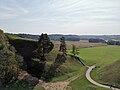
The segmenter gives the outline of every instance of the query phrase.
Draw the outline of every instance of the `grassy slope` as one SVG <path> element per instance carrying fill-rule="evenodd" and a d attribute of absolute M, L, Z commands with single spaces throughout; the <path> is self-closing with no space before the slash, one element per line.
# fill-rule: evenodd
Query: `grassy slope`
<path fill-rule="evenodd" d="M 72 90 L 110 90 L 108 89 L 102 88 L 94 85 L 87 81 L 87 80 L 85 76 L 86 75 L 81 75 L 81 76 L 70 84 L 70 85 L 72 88 Z M 85 74 L 86 69 L 84 72 Z"/>
<path fill-rule="evenodd" d="M 120 59 L 120 52 L 119 54 L 120 50 L 120 47 L 116 46 L 102 46 L 100 47 L 88 48 L 80 49 L 80 54 L 79 56 L 83 58 L 88 65 L 91 65 L 96 63 L 97 67 L 98 66 L 100 67 L 96 69 L 92 74 L 92 75 L 94 78 L 96 80 L 101 81 L 97 79 L 100 79 L 98 76 L 102 74 L 100 73 L 104 73 L 101 71 L 103 71 L 102 69 L 106 66 L 111 64 L 115 62 Z M 72 90 L 95 90 L 93 89 L 97 90 L 95 89 L 100 90 L 108 90 L 106 89 L 100 88 L 90 84 L 85 78 L 84 74 L 83 76 L 78 79 L 74 81 L 69 85 L 73 88 L 75 88 Z M 80 86 L 81 84 L 81 88 Z"/>
<path fill-rule="evenodd" d="M 101 78 L 98 79 L 100 79 L 104 82 L 107 82 L 107 84 L 111 84 L 116 86 L 119 87 L 120 87 L 120 71 L 119 73 L 120 67 L 120 60 L 108 66 L 106 66 L 103 70 L 102 68 L 102 73 Z"/>
<path fill-rule="evenodd" d="M 107 89 L 101 88 L 94 85 L 93 85 L 87 81 L 84 74 L 85 74 L 86 70 L 86 68 L 82 66 L 79 62 L 70 58 L 69 57 L 67 62 L 62 65 L 60 65 L 62 66 L 58 68 L 63 72 L 63 75 L 59 76 L 53 78 L 52 82 L 58 81 L 65 80 L 70 77 L 76 74 L 76 73 L 80 73 L 81 74 L 80 78 L 79 78 L 71 83 L 70 85 L 73 89 L 74 90 L 95 90 L 93 89 L 97 90 L 95 89 L 100 90 L 109 90 Z M 85 56 L 86 52 L 86 51 L 88 51 L 90 48 L 84 48 L 86 49 L 82 49 L 80 50 L 81 54 L 79 55 L 83 54 L 82 57 L 83 58 L 87 57 Z M 94 60 L 93 62 L 91 58 L 90 62 L 84 61 L 88 63 L 86 64 L 92 64 L 96 62 Z M 54 55 L 56 55 L 52 53 L 56 52 L 54 49 L 51 53 Z M 95 48 L 96 49 L 97 48 L 101 49 L 99 48 L 101 47 L 95 47 Z M 107 47 L 102 47 L 103 49 Z M 88 52 L 87 53 L 93 52 L 92 51 Z M 51 62 L 51 60 L 53 59 L 49 58 Z M 90 49 L 93 50 L 94 48 L 92 48 Z M 95 51 L 97 50 L 94 50 L 94 52 Z M 102 51 L 101 52 L 102 54 Z"/>
<path fill-rule="evenodd" d="M 8 37 L 9 38 L 14 40 L 15 39 L 28 40 L 33 40 L 28 38 L 23 38 L 17 35 L 13 34 L 6 34 Z"/>
<path fill-rule="evenodd" d="M 37 86 L 32 90 L 46 90 L 44 88 L 39 85 Z"/>
<path fill-rule="evenodd" d="M 75 60 L 70 60 L 70 58 L 67 62 L 66 60 L 66 63 L 65 63 L 58 68 L 62 73 L 64 75 L 55 77 L 52 79 L 52 82 L 59 81 L 63 80 L 62 81 L 67 79 L 71 77 L 72 76 L 77 75 L 75 74 L 79 73 L 80 70 L 82 72 L 84 70 L 82 66 L 79 62 Z M 81 74 L 82 74 L 82 73 L 81 72 Z"/>

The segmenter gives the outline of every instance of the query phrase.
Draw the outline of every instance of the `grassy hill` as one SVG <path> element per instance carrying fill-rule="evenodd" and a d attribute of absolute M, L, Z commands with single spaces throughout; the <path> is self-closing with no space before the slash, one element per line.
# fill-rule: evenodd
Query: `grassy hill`
<path fill-rule="evenodd" d="M 118 66 L 119 67 L 120 66 L 119 62 L 120 58 L 119 55 L 120 57 L 120 47 L 118 46 L 101 46 L 101 47 L 85 48 L 80 49 L 80 54 L 77 56 L 80 56 L 87 64 L 88 65 L 96 64 L 97 68 L 92 72 L 92 76 L 95 80 L 100 82 L 101 83 L 107 84 L 111 85 L 110 84 L 118 86 L 120 85 L 120 77 L 119 79 L 120 75 Z M 84 75 L 82 76 L 78 79 L 74 81 L 69 85 L 75 89 L 73 90 L 97 90 L 95 89 L 100 90 L 104 90 L 104 89 L 99 87 L 99 88 L 93 85 L 92 85 L 86 80 Z M 80 88 L 82 89 L 77 89 Z M 107 90 L 106 88 L 105 90 Z"/>
<path fill-rule="evenodd" d="M 99 73 L 99 80 L 106 84 L 113 85 L 119 87 L 120 87 L 120 60 L 113 63 L 114 64 L 109 65 L 102 69 L 101 73 L 100 71 L 101 75 Z"/>
<path fill-rule="evenodd" d="M 107 89 L 96 86 L 92 84 L 88 81 L 87 81 L 85 77 L 85 73 L 87 69 L 87 68 L 81 65 L 81 63 L 76 60 L 72 58 L 68 57 L 68 60 L 62 65 L 57 69 L 60 70 L 62 74 L 60 76 L 60 74 L 52 79 L 52 82 L 61 81 L 65 80 L 70 77 L 78 73 L 80 73 L 81 76 L 76 80 L 71 83 L 70 85 L 73 89 L 74 90 L 109 90 Z M 78 56 L 82 57 L 87 64 L 90 65 L 97 63 L 95 64 L 101 68 L 98 71 L 103 69 L 105 66 L 109 65 L 118 60 L 119 56 L 119 54 L 117 54 L 117 58 L 115 54 L 119 52 L 120 48 L 117 46 L 101 46 L 97 45 L 100 47 L 93 47 L 91 48 L 89 44 L 90 43 L 87 43 L 89 48 L 80 48 L 80 54 Z M 56 54 L 57 50 L 58 52 L 58 45 L 59 45 L 56 41 L 55 43 L 55 47 L 50 54 L 54 56 L 50 57 L 48 63 L 51 62 L 52 64 L 52 60 L 55 58 Z M 70 49 L 71 47 L 69 47 L 72 43 L 71 41 L 71 43 L 67 42 L 67 44 Z M 109 53 L 108 52 L 112 51 L 110 50 L 115 51 L 110 53 L 114 55 L 113 56 L 109 55 Z M 70 52 L 72 50 L 69 50 L 69 51 Z M 74 43 L 76 42 L 73 42 L 73 44 Z M 107 53 L 108 55 L 106 55 Z M 49 54 L 48 56 L 50 56 Z M 114 58 L 111 58 L 112 57 Z"/>

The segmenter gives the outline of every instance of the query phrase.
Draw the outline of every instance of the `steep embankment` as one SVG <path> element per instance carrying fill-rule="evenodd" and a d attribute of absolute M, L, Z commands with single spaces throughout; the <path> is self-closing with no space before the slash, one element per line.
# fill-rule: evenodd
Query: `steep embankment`
<path fill-rule="evenodd" d="M 92 79 L 90 73 L 91 75 L 91 71 L 95 68 L 95 65 L 91 65 L 93 66 L 90 66 L 86 72 L 86 77 L 88 81 L 97 86 L 109 89 L 120 90 L 119 88 L 117 88 L 111 84 L 112 85 L 105 85 L 97 82 Z"/>
<path fill-rule="evenodd" d="M 25 57 L 30 57 L 33 51 L 37 49 L 37 41 L 33 41 L 32 39 L 23 38 L 17 35 L 11 34 L 6 34 L 9 40 L 10 44 L 14 46 L 16 48 L 17 52 L 18 53 Z"/>
<path fill-rule="evenodd" d="M 37 41 L 32 40 L 20 37 L 18 35 L 8 34 L 7 35 L 9 38 L 9 42 L 16 48 L 17 52 L 17 53 L 21 54 L 24 58 L 24 60 L 27 64 L 27 72 L 28 70 L 30 74 L 31 73 L 34 77 L 35 74 L 39 75 L 41 67 L 39 67 L 43 65 L 39 65 L 39 59 L 34 59 L 34 53 L 36 50 L 38 46 L 37 45 Z M 80 63 L 76 61 L 73 61 L 73 58 L 67 57 L 66 63 L 64 63 L 57 68 L 55 72 L 55 76 L 52 81 L 64 80 L 65 79 L 70 77 L 68 76 L 72 76 L 74 73 L 75 72 L 80 69 L 78 68 L 82 66 L 81 64 L 80 66 Z M 48 71 L 51 65 L 52 64 L 53 64 L 57 56 L 59 49 L 59 43 L 54 43 L 54 49 L 48 54 L 46 54 L 46 58 L 47 60 L 45 64 L 45 68 L 44 68 L 41 70 L 45 69 L 46 73 Z M 33 59 L 30 58 L 32 57 Z M 61 77 L 58 77 L 59 76 Z"/>
<path fill-rule="evenodd" d="M 33 76 L 40 78 L 42 75 L 44 68 L 44 64 L 46 63 L 41 63 L 39 59 L 39 58 L 36 57 L 37 55 L 36 51 L 38 47 L 38 42 L 31 39 L 25 38 L 23 38 L 17 35 L 13 34 L 7 34 L 7 36 L 9 39 L 10 44 L 14 46 L 17 51 L 17 53 L 23 56 L 24 60 L 24 65 L 23 69 L 25 70 Z"/>

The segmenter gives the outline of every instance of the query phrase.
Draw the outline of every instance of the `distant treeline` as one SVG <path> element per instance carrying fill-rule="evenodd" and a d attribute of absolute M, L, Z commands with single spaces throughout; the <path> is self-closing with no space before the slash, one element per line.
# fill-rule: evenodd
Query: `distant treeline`
<path fill-rule="evenodd" d="M 52 40 L 58 41 L 62 36 L 66 38 L 64 39 L 67 41 L 80 41 L 80 37 L 76 35 L 67 35 L 55 34 L 51 34 L 53 35 L 49 35 L 49 38 Z"/>
<path fill-rule="evenodd" d="M 109 45 L 120 45 L 120 41 L 110 40 L 106 41 L 102 39 L 96 39 L 93 38 L 89 39 L 89 42 L 96 43 L 107 43 Z"/>
<path fill-rule="evenodd" d="M 109 40 L 108 42 L 107 40 L 107 44 L 110 45 L 120 45 L 120 41 Z"/>
<path fill-rule="evenodd" d="M 103 40 L 120 40 L 120 35 L 70 35 L 56 34 L 50 34 L 49 37 L 52 41 L 53 40 L 58 41 L 62 36 L 65 37 L 66 41 L 75 41 L 84 40 L 95 39 L 103 39 L 101 40 L 96 40 L 100 42 Z M 38 40 L 39 36 L 40 35 L 23 34 L 17 34 L 22 37 L 27 38 Z M 95 40 L 93 40 L 93 41 L 94 41 Z"/>
<path fill-rule="evenodd" d="M 51 34 L 53 35 L 48 35 L 51 40 L 59 41 L 62 36 L 65 37 L 66 41 L 80 41 L 80 37 L 76 35 L 69 35 L 55 34 Z M 22 37 L 27 38 L 38 40 L 39 36 L 40 35 L 36 35 L 26 34 L 17 34 Z"/>
<path fill-rule="evenodd" d="M 102 39 L 98 39 L 92 38 L 88 40 L 90 41 L 88 42 L 97 43 L 101 43 L 99 42 L 104 43 L 106 42 L 106 41 Z"/>

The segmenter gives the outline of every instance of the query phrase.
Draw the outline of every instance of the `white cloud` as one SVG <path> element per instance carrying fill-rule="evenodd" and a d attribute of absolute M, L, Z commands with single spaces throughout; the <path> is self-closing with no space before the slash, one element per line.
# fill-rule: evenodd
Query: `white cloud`
<path fill-rule="evenodd" d="M 2 6 L 0 2 L 0 18 L 1 20 L 14 19 L 19 16 L 21 16 L 27 13 L 29 13 L 29 11 L 24 8 L 23 7 L 18 5 L 15 0 L 11 1 L 13 2 L 3 3 Z"/>
<path fill-rule="evenodd" d="M 6 24 L 0 21 L 1 24 L 6 26 L 7 24 L 8 28 L 14 27 L 18 30 L 24 29 L 23 30 L 29 29 L 27 30 L 32 30 L 35 32 L 39 32 L 40 29 L 46 31 L 47 33 L 47 31 L 51 33 L 57 31 L 55 32 L 70 33 L 68 32 L 77 33 L 92 33 L 90 32 L 96 33 L 100 31 L 101 33 L 100 29 L 104 30 L 106 34 L 109 31 L 107 30 L 112 30 L 109 32 L 113 33 L 112 28 L 114 31 L 115 29 L 117 33 L 119 28 L 120 29 L 120 5 L 119 6 L 120 0 L 31 0 L 33 1 L 25 0 L 0 0 L 0 20 L 10 22 Z M 15 22 L 13 23 L 11 23 L 11 21 Z M 53 31 L 48 31 L 51 29 Z M 16 27 L 13 25 L 16 24 Z M 13 30 L 14 28 L 10 29 Z M 10 19 L 11 19 L 13 20 L 9 20 Z M 22 24 L 23 26 L 20 25 Z M 80 30 L 82 29 L 83 31 Z M 35 31 L 34 29 L 35 27 Z"/>

